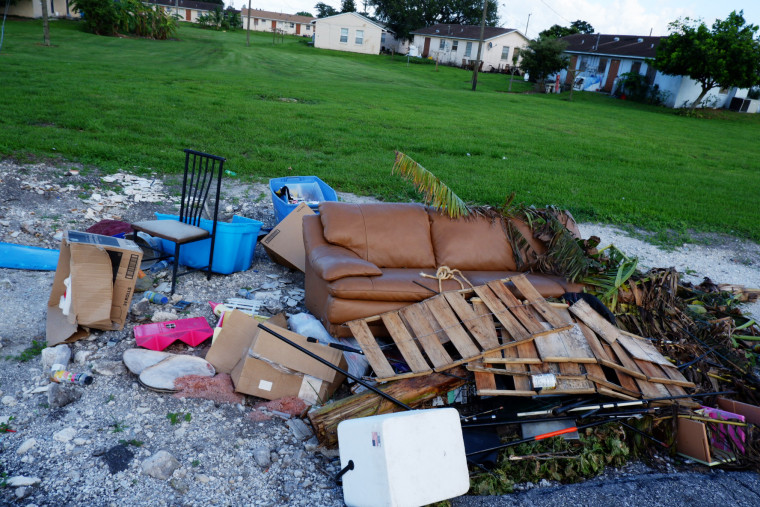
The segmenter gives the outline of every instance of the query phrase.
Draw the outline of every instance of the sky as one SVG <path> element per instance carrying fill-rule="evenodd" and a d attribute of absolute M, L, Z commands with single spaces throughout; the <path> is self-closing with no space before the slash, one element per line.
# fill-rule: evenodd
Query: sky
<path fill-rule="evenodd" d="M 709 26 L 717 19 L 725 19 L 732 10 L 744 10 L 745 21 L 760 26 L 760 0 L 743 0 L 737 3 L 724 4 L 714 0 L 498 0 L 501 26 L 518 29 L 530 38 L 535 38 L 539 32 L 555 24 L 566 26 L 578 19 L 586 21 L 592 25 L 597 33 L 627 35 L 654 35 L 668 35 L 668 23 L 683 17 L 700 18 Z M 314 7 L 320 0 L 251 0 L 251 8 L 291 14 L 301 11 L 317 14 Z M 226 5 L 232 4 L 235 8 L 248 7 L 248 0 L 225 0 Z M 341 0 L 322 0 L 339 10 Z M 355 0 L 358 10 L 362 11 L 362 0 Z"/>

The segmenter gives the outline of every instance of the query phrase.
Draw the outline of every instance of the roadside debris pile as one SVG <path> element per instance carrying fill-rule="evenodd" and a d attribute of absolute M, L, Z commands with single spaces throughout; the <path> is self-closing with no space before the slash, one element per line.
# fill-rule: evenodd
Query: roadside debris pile
<path fill-rule="evenodd" d="M 150 273 L 142 248 L 128 239 L 71 231 L 62 234 L 57 269 L 48 304 L 47 347 L 43 352 L 43 367 L 55 383 L 46 389 L 51 405 L 65 406 L 100 375 L 131 374 L 145 389 L 242 405 L 248 395 L 260 399 L 249 416 L 253 422 L 282 417 L 315 449 L 339 446 L 341 472 L 337 476 L 349 506 L 375 497 L 374 504 L 399 503 L 422 505 L 467 493 L 504 493 L 520 480 L 580 480 L 636 456 L 677 455 L 706 465 L 749 466 L 760 470 L 758 345 L 760 325 L 741 314 L 738 303 L 758 296 L 758 291 L 717 285 L 708 280 L 697 286 L 681 283 L 673 268 L 638 272 L 635 261 L 612 249 L 601 255 L 596 242 L 572 237 L 554 213 L 531 212 L 526 219 L 536 237 L 512 236 L 515 255 L 528 255 L 527 239 L 544 241 L 546 251 L 536 254 L 536 266 L 585 286 L 586 292 L 569 292 L 558 298 L 543 297 L 525 273 L 517 272 L 473 285 L 464 277 L 456 290 L 432 290 L 421 301 L 343 323 L 343 337 L 331 336 L 320 321 L 304 313 L 289 315 L 278 311 L 299 307 L 308 291 L 273 278 L 210 303 L 216 320 L 181 316 L 186 307 L 205 303 L 161 296 L 163 264 Z M 273 261 L 304 271 L 303 217 L 314 215 L 309 204 L 292 199 L 301 184 L 325 196 L 321 181 L 288 180 L 289 191 L 272 187 L 272 199 L 287 199 L 277 226 L 259 240 Z M 71 371 L 69 345 L 99 330 L 121 329 L 130 325 L 136 345 L 123 353 L 123 362 L 85 372 Z M 109 178 L 149 202 L 154 184 L 120 173 Z M 105 213 L 104 196 L 91 195 L 92 213 Z M 144 299 L 133 298 L 141 276 L 149 278 Z M 0 424 L 0 432 L 11 431 L 8 419 Z M 86 355 L 74 360 L 84 370 Z"/>

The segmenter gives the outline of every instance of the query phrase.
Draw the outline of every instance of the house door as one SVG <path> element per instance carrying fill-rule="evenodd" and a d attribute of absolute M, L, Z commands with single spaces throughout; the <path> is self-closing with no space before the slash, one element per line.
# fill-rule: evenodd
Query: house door
<path fill-rule="evenodd" d="M 574 72 L 573 72 L 576 68 L 578 55 L 572 55 L 567 71 L 565 82 L 568 85 L 572 85 Z"/>
<path fill-rule="evenodd" d="M 277 27 L 276 23 L 277 23 L 274 19 L 271 26 L 272 30 L 272 31 L 276 31 L 276 25 Z"/>
<path fill-rule="evenodd" d="M 192 15 L 191 17 L 192 11 L 191 9 L 186 9 L 186 21 L 192 21 Z"/>
<path fill-rule="evenodd" d="M 609 93 L 612 91 L 612 87 L 617 76 L 620 64 L 620 60 L 613 59 L 610 64 L 610 65 L 606 81 L 602 91 Z"/>
<path fill-rule="evenodd" d="M 423 47 L 422 57 L 425 58 L 427 57 L 429 53 L 430 43 L 430 38 L 426 37 L 424 41 L 424 49 Z"/>
<path fill-rule="evenodd" d="M 296 35 L 300 35 L 301 31 L 301 25 L 300 23 L 296 23 L 295 27 L 296 33 L 295 31 Z"/>

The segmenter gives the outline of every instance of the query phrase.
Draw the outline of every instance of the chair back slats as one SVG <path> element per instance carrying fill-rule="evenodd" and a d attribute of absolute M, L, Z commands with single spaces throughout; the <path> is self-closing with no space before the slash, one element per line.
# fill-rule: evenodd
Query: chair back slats
<path fill-rule="evenodd" d="M 209 193 L 215 184 L 216 188 L 216 197 L 213 214 L 214 230 L 218 214 L 218 205 L 221 187 L 221 177 L 223 172 L 224 158 L 192 150 L 185 149 L 186 157 L 179 217 L 182 222 L 195 226 L 199 226 Z"/>

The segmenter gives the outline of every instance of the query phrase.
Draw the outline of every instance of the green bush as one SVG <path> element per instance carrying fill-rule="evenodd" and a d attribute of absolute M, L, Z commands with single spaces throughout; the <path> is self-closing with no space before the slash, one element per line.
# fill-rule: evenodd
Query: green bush
<path fill-rule="evenodd" d="M 169 15 L 162 7 L 153 5 L 146 5 L 137 0 L 123 0 L 115 3 L 110 0 L 72 0 L 72 6 L 83 14 L 85 30 L 100 35 L 130 34 L 142 37 L 164 40 L 174 35 L 177 29 L 177 23 L 173 16 Z"/>
<path fill-rule="evenodd" d="M 646 76 L 633 72 L 629 72 L 620 75 L 617 87 L 613 95 L 620 97 L 624 97 L 628 100 L 656 105 L 660 105 L 666 102 L 666 93 L 660 90 L 658 85 L 650 86 Z"/>

